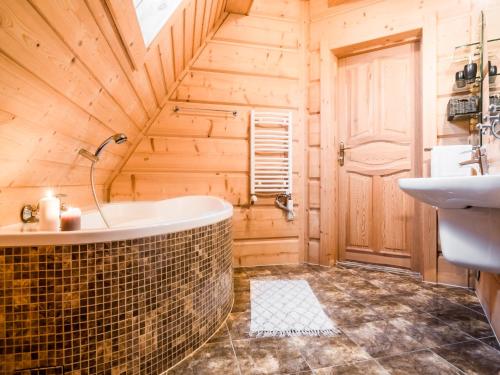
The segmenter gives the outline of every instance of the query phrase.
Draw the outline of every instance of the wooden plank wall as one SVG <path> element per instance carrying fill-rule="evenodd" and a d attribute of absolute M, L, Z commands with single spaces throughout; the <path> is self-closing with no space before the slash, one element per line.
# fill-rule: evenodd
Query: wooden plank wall
<path fill-rule="evenodd" d="M 305 67 L 305 51 L 304 44 L 307 2 L 299 0 L 258 0 L 253 3 L 249 16 L 230 14 L 190 66 L 188 71 L 158 117 L 110 187 L 110 200 L 163 199 L 169 197 L 192 194 L 211 194 L 225 198 L 235 206 L 234 225 L 235 244 L 234 249 L 234 266 L 296 263 L 300 262 L 304 241 L 303 221 L 304 217 L 303 159 L 304 139 Z M 272 199 L 261 198 L 254 207 L 249 205 L 249 116 L 252 108 L 292 112 L 294 125 L 294 200 L 297 219 L 287 223 L 282 210 L 274 207 Z M 237 118 L 227 114 L 203 111 L 198 108 L 238 110 Z M 172 108 L 176 105 L 188 109 L 175 114 Z"/>
<path fill-rule="evenodd" d="M 330 40 L 335 40 L 340 47 L 359 43 L 369 38 L 373 39 L 391 35 L 413 28 L 417 29 L 434 17 L 437 21 L 436 40 L 427 41 L 435 44 L 437 67 L 437 87 L 436 104 L 437 132 L 436 144 L 462 144 L 468 142 L 469 132 L 468 122 L 448 122 L 446 118 L 446 105 L 450 97 L 457 95 L 452 92 L 454 74 L 458 66 L 453 64 L 453 54 L 455 46 L 477 41 L 478 16 L 481 9 L 485 10 L 487 21 L 488 38 L 500 37 L 500 24 L 496 21 L 500 16 L 500 5 L 497 1 L 449 0 L 437 2 L 422 2 L 418 0 L 404 0 L 396 2 L 388 0 L 363 0 L 351 2 L 338 2 L 338 6 L 328 7 L 329 0 L 310 0 L 310 14 L 311 20 L 308 50 L 309 54 L 309 100 L 308 105 L 309 117 L 308 126 L 308 170 L 309 227 L 317 228 L 319 217 L 315 212 L 319 207 L 319 170 L 325 166 L 319 165 L 319 150 L 320 138 L 318 134 L 320 115 L 320 80 L 319 71 L 320 57 L 319 53 L 321 39 L 326 36 Z M 500 283 L 498 275 L 484 274 L 478 292 L 498 333 L 500 329 L 500 312 L 498 303 L 500 294 Z M 467 270 L 450 264 L 441 256 L 436 258 L 437 281 L 458 285 L 471 285 L 471 278 Z M 306 260 L 318 262 L 318 231 L 309 231 L 309 243 Z M 489 149 L 494 174 L 500 170 L 500 142 L 490 143 Z"/>
<path fill-rule="evenodd" d="M 81 147 L 94 150 L 107 136 L 124 131 L 131 141 L 125 145 L 108 147 L 96 169 L 96 179 L 101 196 L 107 182 L 129 153 L 132 146 L 155 117 L 180 78 L 185 67 L 203 44 L 210 31 L 224 15 L 224 0 L 185 0 L 147 51 L 144 64 L 136 70 L 132 69 L 103 0 L 64 1 L 26 0 L 4 0 L 0 4 L 0 160 L 2 167 L 0 175 L 0 225 L 17 222 L 21 204 L 36 202 L 48 187 L 58 192 L 68 194 L 68 203 L 84 207 L 91 204 L 89 184 L 89 162 L 76 154 Z"/>

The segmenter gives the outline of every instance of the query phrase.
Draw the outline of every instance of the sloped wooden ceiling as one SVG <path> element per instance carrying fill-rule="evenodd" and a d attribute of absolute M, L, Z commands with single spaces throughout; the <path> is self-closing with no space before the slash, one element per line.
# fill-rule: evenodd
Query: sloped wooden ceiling
<path fill-rule="evenodd" d="M 240 266 L 297 263 L 301 260 L 304 244 L 305 195 L 304 182 L 305 160 L 304 156 L 305 108 L 307 93 L 305 74 L 307 68 L 306 45 L 308 2 L 300 0 L 254 0 L 248 15 L 228 14 L 189 66 L 176 90 L 172 93 L 157 119 L 149 127 L 145 136 L 109 187 L 111 201 L 126 200 L 158 200 L 182 195 L 205 194 L 223 197 L 234 205 L 234 264 Z M 293 117 L 294 133 L 294 202 L 297 216 L 295 221 L 287 221 L 282 211 L 274 206 L 273 197 L 260 197 L 256 204 L 250 206 L 249 183 L 249 140 L 250 110 L 290 111 Z M 175 106 L 182 108 L 179 112 L 174 111 Z M 233 118 L 232 111 L 238 111 Z"/>
<path fill-rule="evenodd" d="M 77 151 L 83 147 L 93 151 L 106 137 L 118 132 L 124 132 L 131 140 L 125 145 L 110 145 L 97 166 L 96 179 L 101 193 L 114 172 L 122 163 L 146 127 L 156 117 L 167 98 L 174 90 L 189 62 L 203 44 L 207 36 L 225 15 L 225 0 L 184 0 L 157 37 L 149 47 L 143 63 L 134 69 L 110 11 L 108 0 L 1 0 L 0 6 L 0 225 L 17 221 L 18 211 L 23 203 L 35 203 L 47 188 L 68 194 L 67 202 L 84 206 L 92 201 L 89 188 L 89 161 L 78 156 Z M 133 6 L 131 0 L 123 5 Z"/>

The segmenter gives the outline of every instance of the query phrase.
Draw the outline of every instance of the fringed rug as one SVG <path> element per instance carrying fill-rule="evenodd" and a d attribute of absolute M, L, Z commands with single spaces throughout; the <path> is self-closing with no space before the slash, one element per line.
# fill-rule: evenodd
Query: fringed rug
<path fill-rule="evenodd" d="M 305 336 L 332 336 L 340 333 L 334 323 L 327 317 L 307 281 L 303 280 L 251 280 L 250 286 L 251 302 L 251 316 L 250 335 L 260 337 Z"/>

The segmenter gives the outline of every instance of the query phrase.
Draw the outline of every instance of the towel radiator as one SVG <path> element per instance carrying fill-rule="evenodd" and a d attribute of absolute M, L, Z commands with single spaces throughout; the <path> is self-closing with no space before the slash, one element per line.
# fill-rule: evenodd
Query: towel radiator
<path fill-rule="evenodd" d="M 277 206 L 286 211 L 288 220 L 293 220 L 294 216 L 293 210 L 292 189 L 292 139 L 293 135 L 292 120 L 292 112 L 262 112 L 251 110 L 251 166 L 250 181 L 251 187 L 250 191 L 252 204 L 256 203 L 258 195 L 275 196 Z"/>

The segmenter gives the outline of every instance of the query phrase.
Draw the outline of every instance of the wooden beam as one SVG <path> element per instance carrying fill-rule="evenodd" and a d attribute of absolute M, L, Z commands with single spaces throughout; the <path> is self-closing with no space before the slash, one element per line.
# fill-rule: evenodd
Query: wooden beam
<path fill-rule="evenodd" d="M 146 54 L 146 49 L 134 6 L 131 0 L 126 1 L 116 0 L 106 0 L 105 3 L 108 8 L 113 21 L 120 34 L 122 44 L 128 55 L 133 66 L 137 70 L 143 64 Z"/>
<path fill-rule="evenodd" d="M 229 13 L 232 13 L 244 15 L 248 15 L 249 12 L 253 2 L 253 0 L 228 0 L 226 4 L 225 11 Z"/>
<path fill-rule="evenodd" d="M 335 102 L 333 99 L 333 92 L 335 85 L 337 66 L 337 58 L 331 51 L 328 46 L 328 39 L 321 40 L 320 53 L 321 94 L 320 111 L 320 131 L 321 135 L 320 156 L 320 199 L 321 203 L 320 218 L 320 249 L 319 260 L 321 265 L 327 266 L 336 261 L 338 249 L 337 232 L 337 210 L 334 209 L 337 191 L 337 161 L 335 158 L 335 151 L 336 137 L 333 106 Z"/>
<path fill-rule="evenodd" d="M 422 135 L 421 150 L 419 150 L 422 154 L 422 176 L 426 177 L 430 176 L 430 153 L 423 152 L 424 148 L 428 148 L 432 147 L 436 144 L 437 114 L 436 102 L 437 92 L 437 15 L 434 13 L 428 15 L 424 21 L 422 35 L 422 65 L 421 69 L 422 81 Z M 433 207 L 424 204 L 420 204 L 420 214 L 419 212 L 421 234 L 422 258 L 420 263 L 422 276 L 425 281 L 437 282 L 437 216 L 436 211 Z"/>
<path fill-rule="evenodd" d="M 333 7 L 346 4 L 348 3 L 352 3 L 360 0 L 328 0 L 328 7 Z"/>

